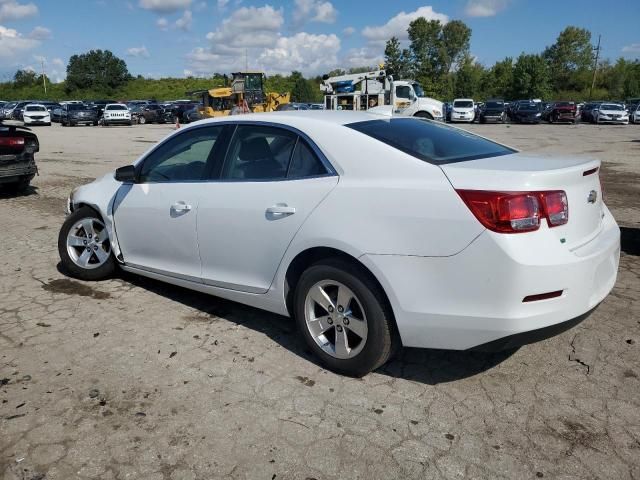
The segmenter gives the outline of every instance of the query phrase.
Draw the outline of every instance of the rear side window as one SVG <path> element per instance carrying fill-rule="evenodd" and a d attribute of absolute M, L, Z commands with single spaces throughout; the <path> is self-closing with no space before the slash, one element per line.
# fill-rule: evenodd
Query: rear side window
<path fill-rule="evenodd" d="M 437 165 L 510 154 L 517 151 L 462 130 L 437 122 L 413 118 L 392 118 L 390 119 L 379 119 L 349 124 L 346 126 L 422 160 Z"/>
<path fill-rule="evenodd" d="M 327 173 L 326 169 L 319 159 L 310 148 L 304 140 L 299 139 L 295 148 L 293 156 L 287 177 L 290 178 L 302 178 L 323 175 Z"/>

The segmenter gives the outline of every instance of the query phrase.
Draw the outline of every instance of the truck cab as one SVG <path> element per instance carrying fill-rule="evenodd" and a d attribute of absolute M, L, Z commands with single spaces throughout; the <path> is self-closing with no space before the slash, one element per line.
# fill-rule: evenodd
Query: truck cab
<path fill-rule="evenodd" d="M 326 110 L 352 110 L 357 111 L 386 106 L 391 109 L 393 115 L 422 117 L 428 119 L 443 120 L 443 102 L 425 96 L 423 88 L 416 80 L 396 80 L 383 69 L 373 71 L 355 74 L 345 74 L 332 77 L 325 75 L 320 88 L 325 94 L 324 105 Z"/>

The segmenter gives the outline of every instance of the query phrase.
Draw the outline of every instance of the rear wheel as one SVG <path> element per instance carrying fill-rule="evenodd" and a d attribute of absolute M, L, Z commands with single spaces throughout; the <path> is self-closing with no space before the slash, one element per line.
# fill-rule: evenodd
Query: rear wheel
<path fill-rule="evenodd" d="M 111 246 L 106 227 L 99 215 L 92 209 L 88 207 L 82 207 L 71 214 L 63 224 L 59 234 L 58 243 L 58 248 L 63 267 L 73 277 L 83 280 L 102 280 L 112 275 L 116 267 L 116 263 L 111 251 Z"/>
<path fill-rule="evenodd" d="M 429 112 L 419 111 L 413 116 L 415 117 L 428 119 L 433 120 L 433 116 L 428 113 Z"/>
<path fill-rule="evenodd" d="M 384 300 L 384 294 L 376 283 L 365 270 L 351 263 L 338 259 L 328 259 L 312 265 L 301 276 L 295 291 L 294 304 L 296 321 L 307 344 L 324 365 L 336 372 L 352 376 L 362 376 L 379 367 L 388 361 L 398 341 L 391 313 Z"/>
<path fill-rule="evenodd" d="M 144 116 L 140 116 L 138 122 L 140 124 L 145 124 L 146 122 L 146 118 Z"/>

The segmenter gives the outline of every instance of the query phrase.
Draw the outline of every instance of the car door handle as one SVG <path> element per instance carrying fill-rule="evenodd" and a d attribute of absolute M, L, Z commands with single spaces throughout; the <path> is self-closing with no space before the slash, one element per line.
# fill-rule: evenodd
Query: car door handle
<path fill-rule="evenodd" d="M 178 213 L 184 213 L 190 211 L 192 208 L 192 206 L 182 201 L 179 201 L 171 205 L 171 210 Z"/>
<path fill-rule="evenodd" d="M 266 213 L 272 215 L 290 215 L 295 214 L 296 210 L 295 207 L 290 207 L 285 204 L 283 205 L 277 205 L 270 207 L 266 209 Z"/>

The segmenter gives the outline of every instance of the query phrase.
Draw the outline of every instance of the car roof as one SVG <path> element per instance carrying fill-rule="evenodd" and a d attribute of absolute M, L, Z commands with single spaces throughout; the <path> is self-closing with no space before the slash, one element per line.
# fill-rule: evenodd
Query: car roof
<path fill-rule="evenodd" d="M 323 110 L 286 110 L 277 112 L 245 114 L 234 116 L 215 117 L 198 122 L 198 124 L 207 123 L 215 123 L 223 121 L 235 121 L 275 123 L 296 127 L 302 123 L 307 124 L 309 120 L 314 122 L 337 125 L 341 125 L 372 120 L 384 120 L 388 118 L 382 115 L 363 112 Z"/>

